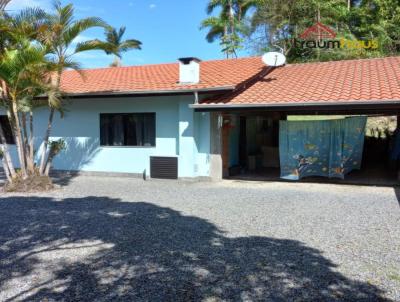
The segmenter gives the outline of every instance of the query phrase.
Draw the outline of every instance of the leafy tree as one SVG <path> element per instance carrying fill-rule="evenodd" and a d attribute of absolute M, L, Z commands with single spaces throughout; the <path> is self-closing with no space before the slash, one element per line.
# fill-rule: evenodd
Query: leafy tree
<path fill-rule="evenodd" d="M 112 54 L 116 56 L 111 66 L 121 66 L 122 53 L 135 49 L 141 49 L 142 42 L 138 40 L 133 39 L 123 40 L 123 36 L 126 30 L 126 27 L 122 27 L 118 29 L 110 27 L 105 30 L 106 41 L 101 41 L 97 39 L 88 41 L 82 45 L 81 50 L 85 45 L 90 49 L 95 49 L 104 50 L 108 55 Z"/>
<path fill-rule="evenodd" d="M 19 172 L 15 168 L 5 138 L 4 129 L 0 126 L 0 155 L 9 183 L 20 177 L 24 179 L 38 175 L 48 175 L 52 160 L 65 146 L 64 140 L 53 141 L 49 140 L 55 110 L 62 112 L 63 108 L 60 87 L 62 71 L 69 67 L 79 70 L 79 64 L 73 60 L 73 56 L 82 51 L 91 50 L 85 43 L 74 44 L 74 40 L 85 30 L 97 26 L 105 28 L 109 27 L 105 22 L 98 18 L 87 18 L 76 21 L 73 16 L 73 8 L 71 4 L 64 6 L 56 1 L 54 14 L 48 14 L 37 8 L 26 9 L 16 15 L 10 15 L 0 11 L 0 106 L 5 109 L 12 129 L 12 134 L 16 143 L 19 163 Z M 50 110 L 47 130 L 43 139 L 40 168 L 35 167 L 33 115 L 34 109 L 40 106 L 47 106 Z M 46 101 L 38 97 L 46 96 Z"/>
<path fill-rule="evenodd" d="M 379 52 L 383 55 L 394 55 L 400 52 L 400 0 L 361 0 L 359 5 L 355 6 L 351 14 L 351 30 L 355 36 L 361 39 L 377 39 L 379 42 Z"/>
<path fill-rule="evenodd" d="M 56 2 L 54 6 L 55 12 L 47 16 L 47 23 L 40 33 L 39 40 L 46 48 L 49 54 L 49 58 L 56 66 L 56 71 L 54 74 L 53 83 L 55 90 L 60 90 L 61 76 L 64 70 L 69 68 L 74 69 L 79 71 L 80 67 L 79 63 L 72 59 L 78 53 L 89 50 L 96 49 L 96 46 L 90 47 L 89 43 L 82 42 L 73 47 L 73 43 L 76 38 L 85 31 L 94 27 L 98 27 L 109 28 L 108 24 L 98 17 L 90 17 L 76 20 L 74 17 L 74 9 L 72 3 L 62 6 L 61 2 Z M 48 147 L 55 110 L 62 112 L 62 102 L 58 99 L 48 98 L 48 104 L 50 109 L 47 127 L 40 156 L 41 157 L 39 171 L 42 176 L 46 173 L 46 165 L 48 153 Z"/>
<path fill-rule="evenodd" d="M 237 52 L 242 46 L 243 41 L 242 36 L 246 29 L 244 19 L 248 11 L 258 2 L 254 0 L 212 0 L 208 3 L 206 11 L 209 16 L 217 9 L 221 10 L 218 16 L 211 16 L 203 20 L 200 28 L 203 29 L 208 28 L 208 33 L 206 37 L 207 41 L 211 43 L 218 39 L 220 42 L 221 47 L 227 58 L 231 56 L 237 57 Z"/>
<path fill-rule="evenodd" d="M 102 49 L 119 57 L 123 52 L 133 48 L 140 48 L 141 43 L 136 40 L 121 41 L 126 28 L 121 28 L 118 32 L 111 29 L 109 25 L 99 18 L 93 17 L 75 20 L 73 4 L 63 5 L 59 2 L 54 3 L 54 12 L 49 14 L 38 8 L 28 8 L 15 15 L 10 15 L 0 9 L 0 106 L 7 112 L 16 146 L 19 163 L 19 170 L 15 169 L 6 141 L 4 128 L 0 125 L 0 158 L 10 185 L 17 179 L 26 180 L 36 176 L 47 177 L 54 157 L 65 148 L 65 140 L 50 141 L 50 137 L 55 111 L 63 112 L 62 91 L 60 86 L 62 73 L 65 69 L 76 69 L 84 78 L 84 73 L 80 71 L 80 64 L 74 60 L 74 56 L 80 52 L 99 49 L 99 45 L 87 42 L 75 43 L 76 38 L 86 30 L 95 27 L 105 28 L 108 32 L 109 44 L 104 44 Z M 40 166 L 36 168 L 35 161 L 33 115 L 35 108 L 43 106 L 50 108 L 47 128 L 41 145 Z"/>
<path fill-rule="evenodd" d="M 218 17 L 210 17 L 203 20 L 201 25 L 201 29 L 208 28 L 209 31 L 206 38 L 209 43 L 212 43 L 218 39 L 221 46 L 221 50 L 226 56 L 228 58 L 232 56 L 237 57 L 237 50 L 241 49 L 243 40 L 239 33 L 243 31 L 243 23 L 234 23 L 234 31 L 229 31 L 230 25 L 230 21 L 222 14 Z"/>
<path fill-rule="evenodd" d="M 256 11 L 251 18 L 251 31 L 247 37 L 249 47 L 256 53 L 261 53 L 279 46 L 287 56 L 289 61 L 293 62 L 300 61 L 319 61 L 378 56 L 396 53 L 399 49 L 399 0 L 278 0 L 263 0 L 257 3 Z M 343 38 L 353 41 L 362 39 L 379 40 L 380 49 L 357 49 L 339 48 L 327 50 L 313 49 L 296 47 L 295 39 L 306 29 L 319 21 L 333 28 L 337 34 L 337 39 Z"/>
<path fill-rule="evenodd" d="M 26 9 L 12 17 L 4 13 L 0 16 L 0 42 L 1 46 L 0 57 L 0 77 L 1 87 L 0 104 L 6 110 L 12 129 L 16 144 L 20 164 L 21 176 L 25 178 L 34 171 L 33 155 L 33 131 L 32 98 L 40 93 L 44 93 L 48 88 L 48 75 L 51 71 L 51 64 L 45 58 L 46 52 L 44 48 L 37 44 L 33 45 L 31 42 L 37 35 L 43 23 L 45 12 L 39 9 Z M 3 166 L 7 176 L 11 179 L 16 177 L 16 173 L 5 139 L 3 130 L 0 126 L 0 139 L 3 143 L 2 148 Z M 30 131 L 27 131 L 26 116 L 29 112 L 30 120 Z"/>
<path fill-rule="evenodd" d="M 29 135 L 26 126 L 26 109 L 31 112 L 31 105 L 32 97 L 47 90 L 46 83 L 51 64 L 46 63 L 44 48 L 37 46 L 29 45 L 25 48 L 17 50 L 6 51 L 0 63 L 0 77 L 3 83 L 2 96 L 2 102 L 7 111 L 8 117 L 14 134 L 22 178 L 28 178 L 28 173 L 33 173 L 34 166 L 33 161 L 33 127 L 31 126 Z M 6 144 L 3 144 L 3 151 L 7 164 L 6 168 L 12 177 L 16 176 Z M 3 130 L 0 130 L 1 141 L 5 142 Z"/>

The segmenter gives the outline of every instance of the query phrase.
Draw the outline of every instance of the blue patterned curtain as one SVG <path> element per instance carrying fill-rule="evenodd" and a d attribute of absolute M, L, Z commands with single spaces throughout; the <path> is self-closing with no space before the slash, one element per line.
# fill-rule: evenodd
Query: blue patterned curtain
<path fill-rule="evenodd" d="M 317 121 L 280 121 L 279 141 L 280 153 L 281 178 L 293 180 L 297 180 L 309 176 L 322 176 L 332 178 L 339 178 L 343 179 L 346 174 L 355 169 L 360 169 L 363 150 L 365 130 L 367 117 L 351 117 L 342 119 Z"/>

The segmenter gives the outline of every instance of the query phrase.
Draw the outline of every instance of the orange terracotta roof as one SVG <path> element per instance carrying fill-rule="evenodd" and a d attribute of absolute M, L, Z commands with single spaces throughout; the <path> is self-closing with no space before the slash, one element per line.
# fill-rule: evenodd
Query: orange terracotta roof
<path fill-rule="evenodd" d="M 64 93 L 71 94 L 90 94 L 136 92 L 163 91 L 177 91 L 189 89 L 213 89 L 225 87 L 234 87 L 250 78 L 265 69 L 260 57 L 252 57 L 247 58 L 207 61 L 200 62 L 200 83 L 193 85 L 183 85 L 178 83 L 179 77 L 179 63 L 122 67 L 115 67 L 83 70 L 84 77 L 80 76 L 78 72 L 74 71 L 65 71 L 62 76 L 61 83 L 61 87 Z"/>
<path fill-rule="evenodd" d="M 400 57 L 387 57 L 383 58 L 337 61 L 316 63 L 307 63 L 287 65 L 273 70 L 247 87 L 215 98 L 204 100 L 202 104 L 216 105 L 227 104 L 233 105 L 248 104 L 266 104 L 276 105 L 283 104 L 351 102 L 396 101 L 400 101 Z"/>

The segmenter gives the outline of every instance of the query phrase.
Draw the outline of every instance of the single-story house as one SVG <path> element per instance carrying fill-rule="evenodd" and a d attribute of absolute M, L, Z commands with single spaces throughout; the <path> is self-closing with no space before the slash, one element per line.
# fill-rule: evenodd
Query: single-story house
<path fill-rule="evenodd" d="M 278 122 L 290 115 L 398 115 L 400 110 L 400 57 L 393 57 L 316 63 L 290 64 L 275 68 L 264 65 L 260 57 L 205 61 L 194 58 L 180 58 L 177 63 L 139 66 L 115 67 L 83 70 L 83 78 L 77 71 L 64 71 L 61 82 L 67 110 L 63 118 L 56 117 L 52 131 L 52 139 L 64 138 L 68 147 L 54 160 L 53 169 L 63 171 L 77 171 L 91 173 L 112 173 L 168 178 L 209 178 L 218 179 L 233 173 L 233 167 L 251 165 L 254 144 L 263 144 L 273 167 L 275 151 L 267 146 L 276 146 Z M 44 134 L 48 116 L 48 108 L 42 108 L 35 111 L 35 135 Z M 259 137 L 259 129 L 265 129 L 264 137 Z"/>

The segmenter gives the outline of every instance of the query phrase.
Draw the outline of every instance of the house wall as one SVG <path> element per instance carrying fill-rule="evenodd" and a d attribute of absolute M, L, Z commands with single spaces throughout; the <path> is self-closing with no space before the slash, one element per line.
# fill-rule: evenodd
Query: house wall
<path fill-rule="evenodd" d="M 66 170 L 95 172 L 142 173 L 150 174 L 150 156 L 178 156 L 178 177 L 186 177 L 209 176 L 210 130 L 209 113 L 195 113 L 188 105 L 194 101 L 194 96 L 164 96 L 162 97 L 150 97 L 91 99 L 83 99 L 67 101 L 67 110 L 63 119 L 57 115 L 55 119 L 51 139 L 64 138 L 67 144 L 67 148 L 55 158 L 53 168 L 57 170 Z M 156 112 L 156 147 L 130 147 L 100 146 L 100 113 Z M 48 111 L 45 107 L 34 112 L 35 126 L 35 135 L 44 134 L 48 116 Z M 36 148 L 39 151 L 41 139 L 35 138 Z M 17 158 L 14 146 L 13 159 Z"/>

